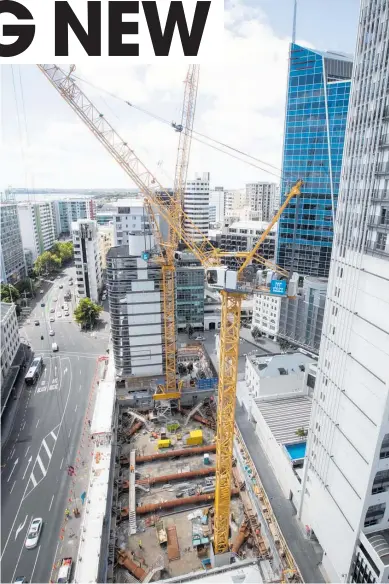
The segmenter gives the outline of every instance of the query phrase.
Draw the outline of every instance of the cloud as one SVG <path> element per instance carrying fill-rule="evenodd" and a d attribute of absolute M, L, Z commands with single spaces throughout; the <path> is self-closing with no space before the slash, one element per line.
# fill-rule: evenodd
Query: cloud
<path fill-rule="evenodd" d="M 241 0 L 228 3 L 225 13 L 224 61 L 220 65 L 201 65 L 195 125 L 197 131 L 238 148 L 279 167 L 281 163 L 281 156 L 289 39 L 279 37 L 267 22 L 266 16 L 260 8 L 251 6 Z M 4 184 L 24 185 L 23 165 L 27 162 L 36 187 L 124 187 L 133 185 L 103 150 L 92 135 L 74 115 L 40 74 L 36 93 L 24 87 L 24 97 L 30 101 L 28 110 L 29 144 L 24 159 L 21 155 L 14 104 L 10 105 L 11 115 L 7 122 L 7 145 Z M 171 121 L 179 121 L 186 71 L 186 66 L 124 66 L 114 62 L 109 64 L 86 64 L 76 68 L 76 74 L 93 84 L 82 84 L 83 88 L 112 124 L 164 184 L 169 185 L 173 183 L 178 137 L 177 133 L 167 124 L 163 124 L 101 91 L 101 86 L 111 93 Z M 276 178 L 193 140 L 189 173 L 210 171 L 212 184 L 238 189 L 253 180 L 277 180 Z"/>

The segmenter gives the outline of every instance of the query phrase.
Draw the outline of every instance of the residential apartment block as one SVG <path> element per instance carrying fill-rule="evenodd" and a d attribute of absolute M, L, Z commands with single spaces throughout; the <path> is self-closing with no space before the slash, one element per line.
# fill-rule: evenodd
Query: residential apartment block
<path fill-rule="evenodd" d="M 26 202 L 17 204 L 21 236 L 24 250 L 31 252 L 33 261 L 44 252 L 51 249 L 56 239 L 52 204 L 49 202 L 42 202 L 30 203 Z"/>
<path fill-rule="evenodd" d="M 196 175 L 194 180 L 188 180 L 186 184 L 186 188 L 184 196 L 184 210 L 190 221 L 190 222 L 184 220 L 184 228 L 187 232 L 189 236 L 195 240 L 201 239 L 201 235 L 208 237 L 209 221 L 209 212 L 210 174 L 206 171 L 205 173 Z M 192 227 L 193 223 L 195 227 Z"/>
<path fill-rule="evenodd" d="M 388 1 L 362 0 L 361 7 L 343 161 L 330 274 L 306 460 L 301 503 L 298 514 L 303 524 L 309 527 L 323 547 L 323 566 L 330 580 L 336 582 L 388 582 L 389 572 L 389 324 L 389 240 L 388 236 L 389 190 L 389 37 Z"/>
<path fill-rule="evenodd" d="M 343 54 L 319 51 L 292 44 L 290 48 L 289 71 L 285 121 L 281 192 L 281 204 L 292 186 L 299 178 L 303 179 L 302 195 L 291 201 L 279 220 L 279 235 L 277 255 L 277 263 L 283 267 L 305 275 L 328 277 L 333 237 L 333 226 L 337 202 L 350 89 L 352 66 L 351 58 Z"/>
<path fill-rule="evenodd" d="M 246 200 L 251 210 L 258 213 L 258 220 L 270 222 L 274 215 L 279 203 L 278 198 L 277 186 L 276 183 L 264 182 L 256 182 L 252 183 L 246 184 Z"/>
<path fill-rule="evenodd" d="M 261 235 L 268 226 L 268 223 L 259 221 L 237 221 L 228 225 L 228 221 L 224 227 L 223 227 L 220 240 L 220 248 L 224 251 L 234 252 L 235 251 L 250 251 L 254 246 Z M 274 225 L 272 229 L 260 247 L 258 253 L 267 259 L 274 259 L 275 255 L 276 247 L 277 225 Z M 235 257 L 226 258 L 226 263 L 231 266 L 238 265 Z"/>
<path fill-rule="evenodd" d="M 74 259 L 76 270 L 76 291 L 79 298 L 89 298 L 96 303 L 99 299 L 102 286 L 102 262 L 100 250 L 100 243 L 97 222 L 90 219 L 80 219 L 76 222 L 73 222 L 71 226 L 74 249 Z"/>
<path fill-rule="evenodd" d="M 2 203 L 0 206 L 0 274 L 1 282 L 7 283 L 14 283 L 26 276 L 26 268 L 21 234 L 17 209 L 17 204 L 13 203 Z"/>
<path fill-rule="evenodd" d="M 71 230 L 71 224 L 79 219 L 96 219 L 96 203 L 94 199 L 81 198 L 79 199 L 69 199 L 57 200 L 52 202 L 55 228 L 57 237 L 62 234 L 70 234 Z"/>
<path fill-rule="evenodd" d="M 15 304 L 10 304 L 2 302 L 0 304 L 1 345 L 0 349 L 1 353 L 1 383 L 2 385 L 13 363 L 15 357 L 20 345 L 19 331 Z"/>

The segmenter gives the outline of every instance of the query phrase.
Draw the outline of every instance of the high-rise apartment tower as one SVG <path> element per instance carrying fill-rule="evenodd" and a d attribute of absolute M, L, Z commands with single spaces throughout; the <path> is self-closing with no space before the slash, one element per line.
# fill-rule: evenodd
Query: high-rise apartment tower
<path fill-rule="evenodd" d="M 389 239 L 389 8 L 387 0 L 362 0 L 351 92 L 333 248 L 322 337 L 299 512 L 302 522 L 314 532 L 324 550 L 323 565 L 332 582 L 387 582 L 389 571 Z"/>

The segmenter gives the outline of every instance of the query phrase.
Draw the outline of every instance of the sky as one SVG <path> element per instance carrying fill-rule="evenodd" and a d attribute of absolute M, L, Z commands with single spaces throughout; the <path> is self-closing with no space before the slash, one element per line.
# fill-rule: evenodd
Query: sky
<path fill-rule="evenodd" d="M 281 161 L 289 45 L 292 32 L 293 0 L 225 0 L 225 17 L 224 61 L 222 65 L 201 65 L 194 130 L 231 146 L 280 169 Z M 0 74 L 1 124 L 0 191 L 9 186 L 33 188 L 133 188 L 134 184 L 63 100 L 35 66 L 2 66 Z M 82 89 L 165 187 L 173 184 L 178 141 L 178 135 L 171 127 L 125 104 L 126 100 L 169 121 L 179 121 L 187 66 L 123 65 L 112 61 L 108 64 L 78 65 L 75 73 L 89 83 L 81 83 Z M 300 44 L 317 49 L 343 51 L 353 55 L 359 14 L 359 0 L 298 0 L 296 41 Z M 245 183 L 261 180 L 278 181 L 280 171 L 252 160 L 252 166 L 193 139 L 188 176 L 210 171 L 212 186 L 223 186 L 228 189 L 244 187 Z M 264 172 L 263 167 L 274 173 Z"/>

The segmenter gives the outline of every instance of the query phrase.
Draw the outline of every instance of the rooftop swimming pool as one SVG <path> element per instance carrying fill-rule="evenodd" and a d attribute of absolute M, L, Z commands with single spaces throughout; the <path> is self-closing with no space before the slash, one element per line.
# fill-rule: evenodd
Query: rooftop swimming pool
<path fill-rule="evenodd" d="M 292 460 L 296 460 L 301 459 L 305 457 L 306 449 L 306 442 L 301 442 L 297 443 L 284 445 L 291 459 Z"/>

